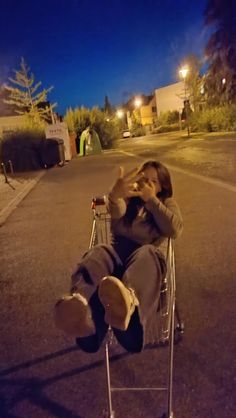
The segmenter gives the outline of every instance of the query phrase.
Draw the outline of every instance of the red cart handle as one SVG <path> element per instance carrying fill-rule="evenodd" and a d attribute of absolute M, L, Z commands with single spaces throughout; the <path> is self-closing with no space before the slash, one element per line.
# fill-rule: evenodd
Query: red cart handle
<path fill-rule="evenodd" d="M 96 208 L 94 207 L 101 205 L 105 205 L 106 203 L 106 197 L 105 195 L 103 196 L 99 196 L 95 197 L 92 199 L 92 203 L 91 208 L 94 209 Z"/>

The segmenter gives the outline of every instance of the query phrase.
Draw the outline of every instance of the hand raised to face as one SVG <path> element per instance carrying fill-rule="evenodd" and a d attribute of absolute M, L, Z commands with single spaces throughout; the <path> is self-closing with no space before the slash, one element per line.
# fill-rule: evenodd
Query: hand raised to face
<path fill-rule="evenodd" d="M 140 190 L 140 196 L 144 202 L 148 201 L 151 198 L 156 196 L 156 187 L 155 183 L 149 180 L 143 182 L 141 187 Z"/>
<path fill-rule="evenodd" d="M 124 167 L 120 166 L 122 167 L 119 167 L 119 173 L 118 178 L 115 183 L 111 190 L 110 195 L 111 198 L 117 200 L 115 199 L 123 198 L 123 199 L 132 197 L 136 196 L 140 196 L 141 198 L 141 191 L 139 190 L 135 190 L 134 185 L 137 181 L 138 182 L 143 175 L 142 173 L 138 173 L 138 168 L 135 168 L 125 174 L 124 171 Z"/>

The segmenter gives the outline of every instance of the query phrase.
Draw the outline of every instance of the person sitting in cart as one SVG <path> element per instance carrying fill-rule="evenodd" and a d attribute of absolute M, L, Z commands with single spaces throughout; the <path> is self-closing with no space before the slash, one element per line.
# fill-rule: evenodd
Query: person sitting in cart
<path fill-rule="evenodd" d="M 175 239 L 181 234 L 183 227 L 182 217 L 178 205 L 172 196 L 173 193 L 170 174 L 167 168 L 160 162 L 151 160 L 146 162 L 140 167 L 125 173 L 123 167 L 119 167 L 119 174 L 118 178 L 108 194 L 107 205 L 111 220 L 112 245 L 102 244 L 96 245 L 85 254 L 72 275 L 72 286 L 70 294 L 62 297 L 56 304 L 54 310 L 55 325 L 69 335 L 74 336 L 79 347 L 86 352 L 96 352 L 99 348 L 110 325 L 119 343 L 129 352 L 141 352 L 145 344 L 145 331 L 149 321 L 157 311 L 160 295 L 161 283 L 166 274 L 166 251 L 169 238 Z"/>

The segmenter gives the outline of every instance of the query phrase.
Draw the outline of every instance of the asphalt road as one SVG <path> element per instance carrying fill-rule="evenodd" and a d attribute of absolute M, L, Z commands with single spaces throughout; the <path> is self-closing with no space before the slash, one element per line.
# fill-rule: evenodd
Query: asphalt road
<path fill-rule="evenodd" d="M 127 169 L 149 158 L 159 158 L 169 166 L 173 179 L 176 198 L 181 206 L 185 225 L 184 234 L 176 241 L 177 298 L 186 329 L 183 341 L 175 347 L 174 392 L 174 418 L 232 418 L 236 417 L 235 386 L 235 322 L 236 272 L 235 249 L 236 245 L 235 222 L 236 187 L 235 168 L 225 164 L 229 156 L 232 160 L 236 142 L 221 144 L 222 167 L 218 170 L 218 159 L 212 162 L 213 146 L 202 140 L 196 144 L 175 139 L 166 141 L 154 137 L 124 142 L 118 150 L 105 152 L 102 156 L 93 156 L 75 159 L 64 167 L 50 169 L 0 229 L 1 266 L 0 369 L 0 418 L 101 418 L 106 405 L 104 354 L 102 350 L 98 354 L 88 355 L 78 350 L 73 342 L 53 327 L 52 308 L 58 297 L 68 290 L 70 274 L 77 261 L 88 247 L 91 225 L 90 201 L 93 196 L 105 193 L 116 175 L 118 165 L 124 165 Z M 164 378 L 167 361 L 165 348 L 146 350 L 141 355 L 128 355 L 117 345 L 112 352 L 112 377 L 114 385 L 157 385 Z M 165 410 L 165 397 L 153 393 L 115 393 L 113 402 L 117 418 L 158 418 Z M 187 159 L 195 147 L 203 149 L 205 157 L 212 161 L 211 168 L 206 162 L 197 160 L 192 165 Z"/>

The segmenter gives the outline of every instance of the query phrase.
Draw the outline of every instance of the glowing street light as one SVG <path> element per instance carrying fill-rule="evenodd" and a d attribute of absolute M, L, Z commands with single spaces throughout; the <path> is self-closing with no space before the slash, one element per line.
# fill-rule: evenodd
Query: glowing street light
<path fill-rule="evenodd" d="M 141 116 L 141 111 L 142 99 L 140 97 L 136 97 L 134 100 L 134 105 L 137 110 L 137 112 L 138 120 L 137 120 L 141 127 L 142 124 L 141 119 L 142 119 Z"/>
<path fill-rule="evenodd" d="M 141 106 L 142 102 L 141 98 L 137 97 L 136 97 L 134 101 L 134 104 L 136 108 L 139 108 Z"/>
<path fill-rule="evenodd" d="M 184 88 L 185 100 L 186 98 L 186 78 L 189 71 L 189 70 L 187 66 L 182 67 L 179 71 L 180 77 L 182 77 L 184 81 Z"/>
<path fill-rule="evenodd" d="M 223 77 L 222 82 L 223 85 L 226 84 L 226 78 L 224 78 Z"/>
<path fill-rule="evenodd" d="M 118 109 L 116 113 L 118 118 L 122 118 L 124 115 L 124 111 L 122 109 Z"/>
<path fill-rule="evenodd" d="M 188 67 L 182 67 L 179 71 L 180 76 L 185 80 L 187 75 L 189 71 Z"/>

